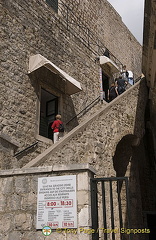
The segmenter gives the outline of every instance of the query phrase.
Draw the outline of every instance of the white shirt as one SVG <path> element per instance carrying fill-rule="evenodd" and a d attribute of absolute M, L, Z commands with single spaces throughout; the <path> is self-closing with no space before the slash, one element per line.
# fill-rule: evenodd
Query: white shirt
<path fill-rule="evenodd" d="M 128 78 L 133 78 L 133 72 L 132 71 L 128 71 L 128 74 L 129 72 Z"/>

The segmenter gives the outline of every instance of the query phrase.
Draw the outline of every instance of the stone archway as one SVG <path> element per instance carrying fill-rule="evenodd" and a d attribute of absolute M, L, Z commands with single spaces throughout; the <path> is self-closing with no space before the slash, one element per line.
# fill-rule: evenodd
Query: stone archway
<path fill-rule="evenodd" d="M 143 149 L 140 139 L 138 139 L 135 135 L 131 134 L 125 136 L 118 142 L 113 159 L 113 163 L 114 169 L 116 172 L 116 176 L 119 177 L 128 177 L 128 186 L 129 204 L 130 224 L 130 228 L 135 228 L 137 229 L 142 228 L 143 224 L 142 213 L 142 205 L 141 196 L 140 181 L 139 177 L 140 171 L 139 164 L 139 160 L 143 153 L 141 155 L 141 151 L 144 152 Z M 123 201 L 122 208 L 123 213 L 124 212 L 125 216 L 123 221 L 126 228 L 127 224 L 128 214 L 126 207 L 126 203 L 123 194 L 125 190 L 125 186 L 121 183 L 119 184 L 118 193 Z M 140 235 L 137 235 L 135 239 L 140 240 Z"/>
<path fill-rule="evenodd" d="M 119 177 L 124 177 L 126 174 L 128 166 L 131 161 L 133 153 L 133 147 L 138 145 L 140 141 L 139 140 L 135 135 L 130 134 L 125 136 L 119 141 L 119 142 L 116 147 L 115 153 L 113 157 L 113 165 L 114 169 L 116 172 L 116 176 Z"/>

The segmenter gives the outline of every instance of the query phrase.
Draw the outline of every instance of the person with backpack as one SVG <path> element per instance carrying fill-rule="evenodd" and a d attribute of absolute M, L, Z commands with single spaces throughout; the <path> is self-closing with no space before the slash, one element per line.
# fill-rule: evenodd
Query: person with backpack
<path fill-rule="evenodd" d="M 116 81 L 118 93 L 119 95 L 123 93 L 125 90 L 126 92 L 126 88 L 128 81 L 121 77 L 123 76 L 121 74 L 118 79 Z"/>
<path fill-rule="evenodd" d="M 118 93 L 117 86 L 116 88 L 115 83 L 112 83 L 108 91 L 108 101 L 110 102 L 114 99 L 119 95 Z"/>
<path fill-rule="evenodd" d="M 124 65 L 121 71 L 122 80 L 123 79 L 126 81 L 128 81 L 128 78 L 129 74 L 126 68 L 126 65 Z"/>
<path fill-rule="evenodd" d="M 61 120 L 61 115 L 57 114 L 59 115 L 56 115 L 56 120 L 52 123 L 51 127 L 53 131 L 53 141 L 54 143 L 58 142 L 61 138 L 62 137 L 63 137 L 64 128 L 63 123 Z"/>

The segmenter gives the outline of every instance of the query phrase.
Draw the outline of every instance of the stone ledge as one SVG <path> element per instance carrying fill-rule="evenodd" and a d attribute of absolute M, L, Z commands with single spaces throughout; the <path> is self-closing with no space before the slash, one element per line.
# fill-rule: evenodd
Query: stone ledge
<path fill-rule="evenodd" d="M 97 171 L 91 166 L 89 165 L 91 164 L 85 163 L 81 164 L 77 164 L 61 165 L 54 165 L 53 167 L 53 171 L 73 171 L 82 170 L 80 171 L 85 170 L 85 171 L 87 170 L 95 174 L 96 174 Z"/>
<path fill-rule="evenodd" d="M 14 148 L 19 148 L 20 146 L 20 144 L 16 141 L 13 139 L 12 138 L 12 137 L 2 132 L 0 134 L 0 138 L 6 141 L 10 144 L 13 145 Z"/>
<path fill-rule="evenodd" d="M 87 170 L 95 174 L 96 174 L 96 170 L 91 166 L 87 163 L 85 164 L 78 164 L 60 165 L 47 166 L 41 167 L 35 167 L 18 169 L 2 170 L 0 172 L 0 177 L 10 176 L 19 175 L 33 174 L 44 173 L 49 173 L 63 171 L 87 171 Z"/>

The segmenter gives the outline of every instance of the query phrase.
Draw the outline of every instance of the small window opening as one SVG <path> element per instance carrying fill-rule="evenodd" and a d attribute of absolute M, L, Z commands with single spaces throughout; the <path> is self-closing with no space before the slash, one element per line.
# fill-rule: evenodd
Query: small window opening
<path fill-rule="evenodd" d="M 55 119 L 55 117 L 58 112 L 58 97 L 50 93 L 44 89 L 41 88 L 41 95 L 40 112 L 40 118 L 39 135 L 40 135 L 47 138 L 52 139 L 52 135 L 51 125 L 52 123 Z"/>
<path fill-rule="evenodd" d="M 46 0 L 46 3 L 51 7 L 52 7 L 55 12 L 58 13 L 58 0 Z"/>

